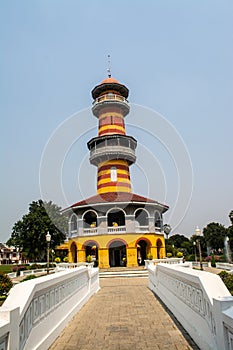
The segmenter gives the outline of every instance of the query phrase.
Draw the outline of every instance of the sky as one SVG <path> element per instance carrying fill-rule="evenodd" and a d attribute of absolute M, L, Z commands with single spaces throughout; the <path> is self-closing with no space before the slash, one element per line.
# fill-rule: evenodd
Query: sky
<path fill-rule="evenodd" d="M 233 207 L 232 117 L 233 113 L 233 4 L 231 0 L 159 0 L 129 1 L 29 0 L 1 0 L 0 5 L 0 64 L 1 172 L 1 206 L 0 241 L 5 242 L 10 236 L 13 225 L 27 213 L 29 204 L 37 199 L 50 200 L 63 208 L 96 193 L 96 168 L 89 164 L 89 155 L 86 142 L 97 135 L 97 120 L 91 113 L 91 90 L 107 77 L 108 55 L 111 55 L 111 75 L 129 88 L 130 115 L 125 118 L 127 134 L 134 136 L 138 142 L 136 164 L 131 166 L 131 178 L 134 192 L 167 204 L 170 208 L 164 216 L 164 222 L 171 225 L 173 234 L 182 234 L 190 238 L 198 225 L 202 230 L 209 222 L 218 222 L 228 227 L 230 223 L 228 216 Z"/>

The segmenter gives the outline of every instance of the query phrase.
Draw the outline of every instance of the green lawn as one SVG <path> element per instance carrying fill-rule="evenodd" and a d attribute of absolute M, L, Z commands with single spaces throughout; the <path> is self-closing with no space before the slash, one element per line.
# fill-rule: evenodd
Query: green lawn
<path fill-rule="evenodd" d="M 11 264 L 7 265 L 1 265 L 0 263 L 0 271 L 5 273 L 9 273 L 12 272 L 12 267 L 15 266 Z"/>

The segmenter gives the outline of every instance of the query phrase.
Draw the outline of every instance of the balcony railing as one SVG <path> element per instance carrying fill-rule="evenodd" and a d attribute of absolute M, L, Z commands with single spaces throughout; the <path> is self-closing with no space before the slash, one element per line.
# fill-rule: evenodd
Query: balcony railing
<path fill-rule="evenodd" d="M 108 227 L 108 233 L 119 233 L 126 232 L 126 226 L 118 226 L 114 227 Z"/>
<path fill-rule="evenodd" d="M 110 93 L 98 97 L 98 98 L 93 101 L 92 111 L 94 115 L 98 117 L 98 114 L 103 104 L 111 104 L 115 103 L 119 105 L 120 105 L 124 115 L 127 115 L 129 112 L 130 108 L 128 102 L 126 98 L 120 95 Z"/>
<path fill-rule="evenodd" d="M 83 236 L 108 234 L 121 233 L 125 233 L 127 232 L 126 228 L 126 224 L 122 226 L 116 226 L 100 227 L 79 228 L 78 230 L 74 230 L 70 232 L 70 236 L 72 237 Z M 144 233 L 153 232 L 149 230 L 151 229 L 150 228 L 147 224 L 146 226 L 135 226 L 135 228 L 131 227 L 129 232 L 134 233 Z M 160 228 L 155 228 L 155 233 L 159 234 L 163 234 L 163 233 Z"/>
<path fill-rule="evenodd" d="M 146 226 L 136 226 L 135 229 L 136 232 L 149 232 L 149 226 L 148 225 Z"/>
<path fill-rule="evenodd" d="M 94 227 L 96 228 L 84 228 L 83 231 L 83 235 L 89 235 L 98 234 L 98 228 Z"/>
<path fill-rule="evenodd" d="M 100 102 L 107 101 L 120 101 L 128 104 L 128 102 L 126 98 L 120 95 L 115 94 L 111 93 L 103 95 L 102 95 L 98 97 L 98 98 L 93 101 L 93 106 L 98 103 Z"/>

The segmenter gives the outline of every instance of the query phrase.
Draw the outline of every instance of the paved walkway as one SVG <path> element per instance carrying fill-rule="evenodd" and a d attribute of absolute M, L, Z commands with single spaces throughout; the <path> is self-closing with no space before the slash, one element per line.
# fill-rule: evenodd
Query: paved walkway
<path fill-rule="evenodd" d="M 167 313 L 163 307 L 151 291 L 147 288 L 148 282 L 148 278 L 113 278 L 109 279 L 102 278 L 100 282 L 101 289 L 85 304 L 61 334 L 50 348 L 50 350 L 154 350 L 186 350 L 191 349 L 199 350 L 189 337 L 173 317 Z"/>

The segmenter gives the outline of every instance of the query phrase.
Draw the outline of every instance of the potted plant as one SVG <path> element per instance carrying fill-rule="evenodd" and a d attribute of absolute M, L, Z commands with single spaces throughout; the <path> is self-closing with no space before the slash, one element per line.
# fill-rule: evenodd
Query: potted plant
<path fill-rule="evenodd" d="M 88 255 L 86 259 L 88 263 L 92 263 L 92 256 L 90 255 Z"/>

